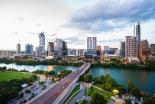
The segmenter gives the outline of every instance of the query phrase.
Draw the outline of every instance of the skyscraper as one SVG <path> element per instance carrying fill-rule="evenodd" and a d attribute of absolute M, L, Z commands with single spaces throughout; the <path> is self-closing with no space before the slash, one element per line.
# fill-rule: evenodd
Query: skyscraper
<path fill-rule="evenodd" d="M 67 55 L 67 43 L 64 41 L 60 39 L 55 39 L 54 44 L 54 48 L 55 56 L 59 58 L 60 57 L 65 56 L 63 55 Z"/>
<path fill-rule="evenodd" d="M 140 47 L 140 51 L 139 58 L 144 61 L 149 60 L 149 52 L 150 54 L 149 42 L 147 40 L 143 40 L 142 42 L 141 40 Z"/>
<path fill-rule="evenodd" d="M 66 56 L 67 54 L 67 44 L 64 40 L 63 42 L 63 56 Z"/>
<path fill-rule="evenodd" d="M 141 36 L 141 29 L 140 22 L 137 22 L 136 27 L 135 34 L 136 32 L 136 37 L 137 47 L 136 45 L 137 49 L 137 55 L 139 59 L 140 55 L 140 50 Z"/>
<path fill-rule="evenodd" d="M 109 48 L 109 46 L 103 46 L 103 55 L 108 54 Z"/>
<path fill-rule="evenodd" d="M 101 46 L 99 44 L 96 49 L 98 57 L 99 56 L 101 56 Z"/>
<path fill-rule="evenodd" d="M 120 47 L 120 56 L 125 57 L 125 42 L 121 42 Z"/>
<path fill-rule="evenodd" d="M 33 45 L 31 44 L 26 44 L 25 47 L 25 54 L 27 54 L 32 55 L 33 53 Z"/>
<path fill-rule="evenodd" d="M 155 44 L 150 44 L 150 52 L 152 56 L 155 56 Z"/>
<path fill-rule="evenodd" d="M 21 53 L 21 46 L 19 42 L 16 46 L 16 53 L 19 54 Z"/>
<path fill-rule="evenodd" d="M 97 38 L 95 37 L 87 37 L 87 51 L 96 51 L 97 42 Z"/>
<path fill-rule="evenodd" d="M 54 54 L 54 43 L 52 42 L 48 42 L 47 50 L 48 54 L 48 56 L 53 56 Z"/>
<path fill-rule="evenodd" d="M 136 51 L 137 47 L 136 37 L 130 36 L 126 36 L 125 49 L 125 57 L 137 57 L 137 49 Z"/>
<path fill-rule="evenodd" d="M 39 53 L 44 53 L 45 51 L 45 37 L 44 32 L 43 32 L 39 34 L 39 49 L 41 52 Z"/>

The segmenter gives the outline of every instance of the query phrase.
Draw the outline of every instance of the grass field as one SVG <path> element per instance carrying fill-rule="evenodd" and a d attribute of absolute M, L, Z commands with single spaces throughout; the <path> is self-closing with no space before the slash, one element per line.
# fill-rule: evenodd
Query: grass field
<path fill-rule="evenodd" d="M 0 72 L 0 82 L 3 81 L 7 81 L 15 79 L 17 79 L 30 78 L 31 76 L 31 74 L 26 72 L 12 72 L 6 71 L 8 72 Z"/>
<path fill-rule="evenodd" d="M 112 93 L 107 91 L 96 89 L 98 88 L 92 87 L 91 89 L 89 88 L 87 92 L 88 97 L 89 96 L 92 96 L 93 93 L 98 93 L 102 95 L 102 97 L 103 95 L 106 101 L 107 99 L 107 101 L 111 98 L 112 94 Z"/>

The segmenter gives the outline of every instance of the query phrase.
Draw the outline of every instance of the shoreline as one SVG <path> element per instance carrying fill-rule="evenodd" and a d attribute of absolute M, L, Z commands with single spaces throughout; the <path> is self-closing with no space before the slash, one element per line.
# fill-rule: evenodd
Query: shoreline
<path fill-rule="evenodd" d="M 104 64 L 98 63 L 100 64 L 93 64 L 92 63 L 91 68 L 96 68 L 100 67 L 105 68 L 118 68 L 128 70 L 136 70 L 151 71 L 155 71 L 155 69 L 150 69 L 145 65 L 141 66 L 143 65 L 137 64 L 116 64 L 118 65 L 114 64 L 106 64 L 108 63 Z M 48 66 L 52 65 L 67 66 L 79 67 L 83 64 L 79 63 L 65 63 L 53 64 L 55 63 L 49 64 L 41 64 L 43 63 L 39 64 L 25 64 L 23 61 L 23 65 L 22 63 L 20 64 L 19 64 L 15 62 L 8 62 L 10 63 L 4 62 L 0 62 L 0 64 L 13 64 L 21 66 L 20 65 L 30 66 L 34 66 L 33 67 L 41 65 Z"/>

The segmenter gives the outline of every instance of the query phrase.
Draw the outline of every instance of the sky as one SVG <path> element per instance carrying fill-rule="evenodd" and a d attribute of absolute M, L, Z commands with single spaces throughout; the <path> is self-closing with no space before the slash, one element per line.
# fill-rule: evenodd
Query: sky
<path fill-rule="evenodd" d="M 22 50 L 24 50 L 25 44 L 30 43 L 35 47 L 39 45 L 38 40 L 38 34 L 41 32 L 45 32 L 46 40 L 46 44 L 48 41 L 52 41 L 56 38 L 64 39 L 67 43 L 69 48 L 86 48 L 86 40 L 88 36 L 93 36 L 97 37 L 97 44 L 102 46 L 108 45 L 111 47 L 120 47 L 120 41 L 124 41 L 126 36 L 133 36 L 133 28 L 137 21 L 141 21 L 141 31 L 142 39 L 147 39 L 151 43 L 155 43 L 155 0 L 0 0 L 0 50 L 16 50 L 16 44 L 20 43 L 22 47 Z"/>

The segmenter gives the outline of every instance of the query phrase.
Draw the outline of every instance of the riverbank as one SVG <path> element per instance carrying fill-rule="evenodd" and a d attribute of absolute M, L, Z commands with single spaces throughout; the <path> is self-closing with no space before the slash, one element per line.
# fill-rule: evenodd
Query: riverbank
<path fill-rule="evenodd" d="M 84 64 L 82 63 L 84 62 L 68 62 L 64 60 L 55 60 L 57 59 L 49 60 L 45 60 L 41 61 L 37 60 L 33 61 L 34 60 L 24 61 L 19 60 L 9 59 L 1 58 L 0 61 L 0 63 L 11 64 L 13 63 L 17 65 L 27 65 L 31 66 L 42 65 L 55 65 L 70 66 L 75 66 L 79 67 Z"/>
<path fill-rule="evenodd" d="M 120 101 L 129 104 L 133 103 L 148 104 L 155 104 L 155 96 L 141 92 L 141 90 L 136 87 L 131 81 L 128 81 L 128 86 L 129 87 L 125 88 L 117 83 L 110 75 L 100 76 L 101 77 L 92 78 L 90 74 L 89 77 L 85 77 L 90 73 L 86 73 L 85 75 L 81 76 L 80 81 L 82 81 L 88 83 L 89 86 L 87 90 L 87 95 L 92 97 L 91 103 L 93 99 L 96 103 L 102 99 L 105 99 L 106 102 L 110 102 L 117 103 L 115 102 Z M 95 99 L 94 94 L 97 94 L 97 96 Z M 100 99 L 99 98 L 100 95 Z M 131 103 L 128 103 L 129 102 Z"/>
<path fill-rule="evenodd" d="M 92 66 L 91 64 L 91 67 L 96 67 L 111 68 L 120 68 L 125 69 L 140 70 L 155 70 L 155 61 L 150 61 L 137 63 L 133 63 L 123 64 L 118 60 L 114 61 L 113 61 L 109 63 L 100 63 L 99 61 L 91 62 Z M 68 66 L 80 67 L 84 62 L 71 62 L 63 60 L 58 60 L 54 59 L 52 60 L 48 60 L 38 61 L 40 60 L 32 61 L 34 60 L 26 61 L 21 61 L 12 59 L 8 59 L 2 58 L 1 60 L 0 58 L 0 63 L 11 64 L 13 63 L 17 65 L 26 65 L 30 66 L 45 65 L 53 65 Z"/>

